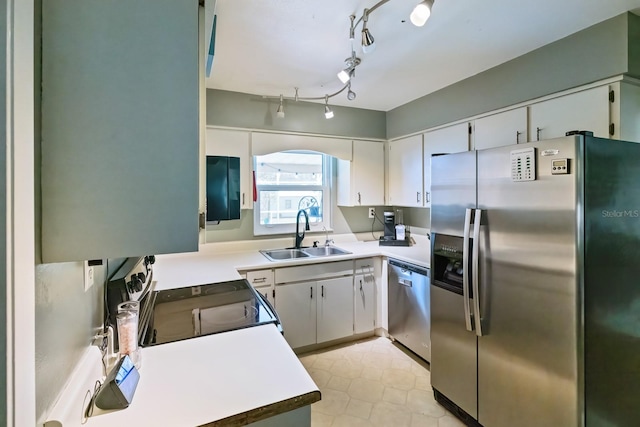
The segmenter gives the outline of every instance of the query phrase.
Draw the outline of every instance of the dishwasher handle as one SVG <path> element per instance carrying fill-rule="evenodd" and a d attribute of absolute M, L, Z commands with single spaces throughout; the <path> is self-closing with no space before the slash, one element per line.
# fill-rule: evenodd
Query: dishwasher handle
<path fill-rule="evenodd" d="M 408 287 L 412 287 L 412 282 L 411 280 L 399 278 L 398 281 L 399 284 Z"/>

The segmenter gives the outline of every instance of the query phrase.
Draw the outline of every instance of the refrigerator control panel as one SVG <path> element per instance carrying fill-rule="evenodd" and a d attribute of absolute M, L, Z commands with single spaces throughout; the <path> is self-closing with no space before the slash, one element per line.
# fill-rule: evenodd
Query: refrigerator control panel
<path fill-rule="evenodd" d="M 511 177 L 513 181 L 532 181 L 536 179 L 536 165 L 535 148 L 531 147 L 530 148 L 520 149 L 511 151 Z"/>
<path fill-rule="evenodd" d="M 552 175 L 564 174 L 568 174 L 569 172 L 569 168 L 568 159 L 564 158 L 565 159 L 553 159 L 552 162 Z"/>

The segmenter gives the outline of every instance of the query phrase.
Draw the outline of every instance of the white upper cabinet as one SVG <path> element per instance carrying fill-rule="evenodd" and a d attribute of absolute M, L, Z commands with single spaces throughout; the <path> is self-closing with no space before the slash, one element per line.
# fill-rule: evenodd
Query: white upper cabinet
<path fill-rule="evenodd" d="M 206 155 L 237 157 L 240 159 L 240 205 L 241 209 L 253 209 L 253 179 L 252 172 L 253 168 L 250 153 L 250 132 L 246 131 L 225 130 L 212 128 L 206 128 Z"/>
<path fill-rule="evenodd" d="M 570 94 L 533 104 L 530 107 L 530 140 L 535 141 L 566 136 L 566 132 L 576 130 L 592 131 L 595 137 L 609 138 L 610 111 L 609 90 L 608 86 L 602 86 Z"/>
<path fill-rule="evenodd" d="M 417 135 L 389 142 L 389 159 L 388 204 L 396 206 L 419 207 L 423 207 L 423 166 L 422 135 Z"/>
<path fill-rule="evenodd" d="M 617 139 L 629 141 L 640 142 L 640 122 L 638 119 L 640 116 L 640 87 L 626 82 L 616 82 L 610 86 L 611 94 L 611 117 L 613 134 L 611 137 Z"/>
<path fill-rule="evenodd" d="M 337 199 L 338 206 L 377 206 L 384 205 L 384 143 L 373 141 L 353 140 L 353 156 L 351 161 L 338 159 L 338 171 L 337 178 L 338 182 Z"/>
<path fill-rule="evenodd" d="M 469 147 L 469 126 L 467 122 L 447 127 L 424 133 L 424 157 L 423 161 L 424 175 L 424 207 L 430 207 L 431 201 L 431 156 L 435 154 L 454 153 L 468 151 Z"/>
<path fill-rule="evenodd" d="M 42 261 L 48 263 L 194 251 L 198 249 L 199 160 L 199 98 L 204 79 L 198 70 L 199 32 L 199 9 L 197 1 L 141 0 L 132 1 L 66 0 L 42 2 L 42 138 L 41 142 L 42 222 Z"/>
<path fill-rule="evenodd" d="M 473 123 L 474 130 L 472 134 L 472 148 L 478 150 L 528 142 L 527 131 L 527 107 L 521 107 L 477 119 Z"/>

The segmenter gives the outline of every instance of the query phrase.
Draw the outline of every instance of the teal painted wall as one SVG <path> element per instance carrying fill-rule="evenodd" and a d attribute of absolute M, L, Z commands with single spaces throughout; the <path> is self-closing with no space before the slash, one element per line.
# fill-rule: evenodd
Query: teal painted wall
<path fill-rule="evenodd" d="M 265 99 L 261 96 L 220 90 L 207 89 L 207 125 L 289 132 L 297 132 L 349 137 L 367 139 L 386 139 L 386 112 L 338 106 L 330 106 L 336 115 L 328 121 L 324 116 L 324 104 L 299 101 L 284 101 L 285 118 L 276 118 L 276 111 L 280 100 L 270 99 Z"/>
<path fill-rule="evenodd" d="M 391 139 L 522 102 L 617 75 L 626 74 L 636 77 L 640 75 L 640 40 L 637 35 L 640 30 L 640 18 L 628 12 L 605 21 L 471 77 L 396 108 L 387 113 L 387 138 Z"/>

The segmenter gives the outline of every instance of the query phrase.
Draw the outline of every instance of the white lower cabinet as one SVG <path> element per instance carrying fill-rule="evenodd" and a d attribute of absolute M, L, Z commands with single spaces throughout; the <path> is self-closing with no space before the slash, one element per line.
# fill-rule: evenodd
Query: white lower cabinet
<path fill-rule="evenodd" d="M 341 261 L 330 263 L 316 264 L 275 269 L 275 307 L 281 321 L 285 339 L 293 349 L 346 337 L 353 335 L 354 327 L 353 261 Z"/>
<path fill-rule="evenodd" d="M 376 326 L 375 322 L 376 314 L 376 284 L 375 263 L 372 257 L 367 259 L 360 259 L 355 261 L 354 288 L 354 301 L 355 305 L 354 312 L 354 333 L 359 334 L 373 331 Z"/>
<path fill-rule="evenodd" d="M 296 348 L 316 343 L 316 324 L 317 302 L 316 282 L 307 282 L 303 283 L 285 284 L 277 286 L 276 291 L 276 309 L 281 321 L 285 338 L 292 348 Z"/>
<path fill-rule="evenodd" d="M 319 297 L 317 300 L 317 317 L 316 338 L 318 343 L 329 341 L 349 336 L 353 334 L 353 285 L 352 287 L 353 276 L 317 281 L 317 290 L 319 290 Z"/>
<path fill-rule="evenodd" d="M 274 297 L 273 299 L 273 288 L 270 284 L 266 286 L 254 286 L 255 290 L 264 296 L 268 301 L 270 303 L 271 303 L 273 307 L 275 303 Z"/>
<path fill-rule="evenodd" d="M 337 278 L 317 281 L 278 285 L 276 289 L 276 309 L 281 321 L 285 338 L 292 348 L 296 348 L 346 337 L 353 334 L 353 288 L 352 284 L 353 276 Z"/>

